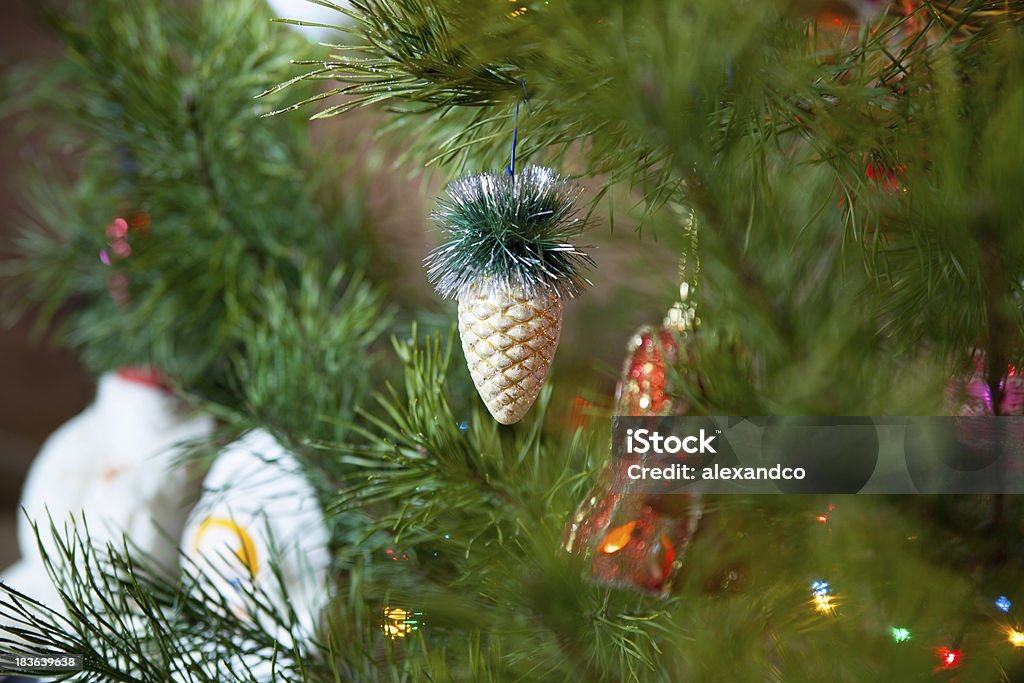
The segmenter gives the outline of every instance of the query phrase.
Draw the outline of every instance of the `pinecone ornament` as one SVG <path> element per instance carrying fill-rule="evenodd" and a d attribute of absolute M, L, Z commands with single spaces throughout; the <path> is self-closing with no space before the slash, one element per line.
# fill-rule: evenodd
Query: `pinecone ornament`
<path fill-rule="evenodd" d="M 463 349 L 475 386 L 492 416 L 503 425 L 521 421 L 539 395 L 558 345 L 564 300 L 573 297 L 587 282 L 579 272 L 593 261 L 568 241 L 583 230 L 583 222 L 574 216 L 578 191 L 575 185 L 547 168 L 529 167 L 517 175 L 496 173 L 463 178 L 452 183 L 433 216 L 448 239 L 426 258 L 428 276 L 442 296 L 459 301 L 459 328 Z"/>
<path fill-rule="evenodd" d="M 554 356 L 560 336 L 563 302 L 555 291 L 542 292 L 530 297 L 520 287 L 509 291 L 489 291 L 485 289 L 472 291 L 458 300 L 459 329 L 464 353 L 476 388 L 494 418 L 502 424 L 512 424 L 521 420 L 538 396 Z"/>

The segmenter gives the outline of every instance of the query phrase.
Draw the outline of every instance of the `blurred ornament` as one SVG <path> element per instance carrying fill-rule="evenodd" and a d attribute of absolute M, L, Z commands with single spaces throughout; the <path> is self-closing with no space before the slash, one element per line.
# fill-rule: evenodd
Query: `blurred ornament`
<path fill-rule="evenodd" d="M 950 414 L 960 416 L 990 416 L 995 414 L 992 386 L 988 382 L 987 364 L 984 353 L 978 352 L 973 358 L 973 370 L 968 372 L 965 376 L 950 383 L 947 390 L 947 410 Z M 1024 416 L 1024 376 L 1016 367 L 1008 366 L 998 382 L 997 391 L 1001 395 L 998 403 L 1000 416 Z"/>
<path fill-rule="evenodd" d="M 401 608 L 384 607 L 384 622 L 382 626 L 384 632 L 390 639 L 403 638 L 409 634 L 419 629 L 421 613 L 414 612 Z"/>
<path fill-rule="evenodd" d="M 574 215 L 579 190 L 576 185 L 547 168 L 528 167 L 517 173 L 498 172 L 463 178 L 450 184 L 433 217 L 448 238 L 426 258 L 428 276 L 442 296 L 457 298 L 460 338 L 471 376 L 480 395 L 493 418 L 504 425 L 520 421 L 538 397 L 558 346 L 564 299 L 574 296 L 586 282 L 579 273 L 580 266 L 591 263 L 588 257 L 567 241 L 581 232 L 584 223 Z"/>
<path fill-rule="evenodd" d="M 631 339 L 627 348 L 628 355 L 624 365 L 622 377 L 616 388 L 616 412 L 620 415 L 640 416 L 655 415 L 672 415 L 684 412 L 673 398 L 668 376 L 679 357 L 678 339 L 674 330 L 663 326 L 658 329 L 644 327 Z"/>
<path fill-rule="evenodd" d="M 687 255 L 685 251 L 680 261 L 680 279 L 679 298 L 669 310 L 660 328 L 656 330 L 649 327 L 642 328 L 630 341 L 622 374 L 616 388 L 616 414 L 626 416 L 661 416 L 686 414 L 690 407 L 670 381 L 672 373 L 685 367 L 683 379 L 698 391 L 703 390 L 700 378 L 692 369 L 692 358 L 688 347 L 697 337 L 700 322 L 692 296 L 700 264 L 696 257 L 691 282 L 687 280 Z M 689 210 L 683 227 L 694 242 L 690 249 L 696 254 L 696 222 L 694 212 Z"/>
<path fill-rule="evenodd" d="M 17 566 L 1 574 L 12 586 L 58 610 L 62 604 L 44 569 L 39 548 L 40 541 L 52 559 L 60 557 L 50 531 L 50 518 L 60 534 L 72 523 L 85 519 L 93 546 L 122 546 L 122 536 L 170 572 L 177 564 L 177 542 L 185 523 L 188 509 L 198 496 L 199 476 L 178 461 L 189 443 L 207 439 L 213 431 L 213 419 L 194 412 L 167 388 L 167 380 L 158 372 L 144 368 L 125 368 L 100 377 L 95 402 L 49 437 L 31 467 L 22 494 L 23 515 L 19 515 L 18 539 L 23 558 Z M 38 524 L 41 537 L 38 542 L 31 523 Z"/>
<path fill-rule="evenodd" d="M 959 444 L 947 437 L 946 442 L 957 446 L 940 452 L 938 457 L 958 471 L 978 471 L 991 465 L 1003 454 L 1002 462 L 1011 467 L 1018 463 L 1024 450 L 1024 420 L 1002 421 L 984 419 L 997 414 L 1007 417 L 1024 417 L 1024 375 L 1015 367 L 1009 365 L 997 381 L 994 394 L 990 384 L 985 354 L 977 352 L 972 359 L 973 370 L 950 383 L 947 388 L 946 409 L 949 414 L 956 416 L 955 436 Z M 954 430 L 951 425 L 946 430 Z"/>
<path fill-rule="evenodd" d="M 312 42 L 341 42 L 345 34 L 338 28 L 351 26 L 355 20 L 343 12 L 306 0 L 266 0 L 276 18 L 287 19 L 327 26 L 307 26 L 289 23 L 283 24 Z M 333 3 L 347 10 L 352 10 L 351 4 L 346 0 L 332 0 Z"/>
<path fill-rule="evenodd" d="M 148 216 L 143 212 L 136 212 L 132 217 L 132 223 L 121 217 L 116 218 L 104 229 L 107 240 L 106 246 L 100 250 L 100 260 L 105 265 L 112 265 L 114 256 L 123 259 L 131 255 L 132 247 L 129 239 L 131 231 L 138 231 L 148 235 Z M 139 218 L 144 216 L 144 220 Z"/>
<path fill-rule="evenodd" d="M 203 495 L 189 519 L 182 540 L 182 551 L 192 563 L 186 571 L 224 597 L 236 616 L 257 621 L 283 641 L 290 639 L 273 617 L 255 605 L 253 594 L 263 596 L 280 616 L 295 612 L 301 636 L 310 637 L 327 598 L 328 534 L 319 503 L 298 462 L 268 433 L 255 429 L 221 451 L 203 482 Z"/>
<path fill-rule="evenodd" d="M 565 551 L 589 561 L 591 576 L 603 585 L 630 588 L 663 596 L 669 595 L 686 550 L 696 531 L 703 510 L 700 495 L 683 493 L 657 494 L 623 491 L 623 473 L 633 462 L 620 458 L 608 465 L 587 497 L 578 507 L 568 525 L 563 541 Z M 694 303 L 691 299 L 692 285 L 687 280 L 687 257 L 685 252 L 680 263 L 680 299 L 670 309 L 660 330 L 642 329 L 631 341 L 622 376 L 616 388 L 616 414 L 624 416 L 652 417 L 684 413 L 689 405 L 673 398 L 668 376 L 680 361 L 680 340 L 689 341 L 699 324 Z M 694 211 L 688 209 L 683 227 L 693 240 L 692 251 L 696 255 L 696 227 Z M 700 267 L 696 262 L 693 275 L 694 279 Z"/>
<path fill-rule="evenodd" d="M 116 260 L 125 259 L 131 255 L 133 251 L 130 241 L 131 233 L 143 236 L 148 235 L 150 230 L 150 217 L 145 211 L 137 210 L 128 214 L 128 219 L 117 217 L 104 229 L 108 244 L 99 251 L 99 258 L 103 265 L 112 266 Z M 106 281 L 107 290 L 113 301 L 119 306 L 125 306 L 130 300 L 129 281 L 125 273 L 114 271 L 108 274 Z"/>
<path fill-rule="evenodd" d="M 663 596 L 669 595 L 673 581 L 682 563 L 682 558 L 696 530 L 701 514 L 700 497 L 684 494 L 650 495 L 614 491 L 610 467 L 604 471 L 598 483 L 570 520 L 563 542 L 566 551 L 589 561 L 591 576 L 598 582 L 607 586 L 629 588 Z"/>
<path fill-rule="evenodd" d="M 995 601 L 995 605 L 998 610 L 1005 613 L 1008 613 L 1012 605 L 1011 601 L 1005 596 L 999 596 Z"/>

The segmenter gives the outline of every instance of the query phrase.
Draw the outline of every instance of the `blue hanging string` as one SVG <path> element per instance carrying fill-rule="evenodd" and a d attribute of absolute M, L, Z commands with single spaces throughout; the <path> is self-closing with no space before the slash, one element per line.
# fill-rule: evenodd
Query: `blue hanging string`
<path fill-rule="evenodd" d="M 517 101 L 514 111 L 514 123 L 509 166 L 505 169 L 508 175 L 514 176 L 515 172 L 516 152 L 518 125 L 519 104 Z"/>
<path fill-rule="evenodd" d="M 520 104 L 517 100 L 514 110 L 514 122 L 509 165 L 504 169 L 509 176 L 515 176 L 516 158 L 516 151 L 518 132 L 518 117 Z M 526 88 L 524 79 L 520 79 L 520 84 L 523 90 L 525 101 L 529 111 L 529 95 Z"/>

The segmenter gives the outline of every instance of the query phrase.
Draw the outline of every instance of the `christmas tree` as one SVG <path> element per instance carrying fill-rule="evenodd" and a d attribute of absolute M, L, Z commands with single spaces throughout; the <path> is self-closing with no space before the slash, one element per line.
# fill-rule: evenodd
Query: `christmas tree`
<path fill-rule="evenodd" d="M 2 307 L 11 319 L 37 316 L 102 379 L 95 410 L 46 447 L 96 471 L 40 473 L 38 506 L 26 505 L 25 574 L 0 574 L 0 670 L 80 681 L 814 681 L 1024 681 L 1024 504 L 1014 495 L 641 495 L 617 489 L 609 416 L 843 416 L 1020 415 L 1024 358 L 1024 53 L 1024 3 L 999 0 L 773 1 L 314 0 L 269 8 L 255 0 L 41 2 L 43 15 L 62 45 L 60 58 L 14 65 L 5 72 L 5 115 L 25 126 L 37 168 L 26 170 L 23 194 L 31 219 L 8 249 Z M 380 196 L 416 210 L 396 228 L 381 218 Z M 411 270 L 400 246 L 424 235 L 426 269 Z M 82 657 L 71 665 L 10 664 L 12 656 Z M 418 194 L 385 188 L 411 174 Z M 120 487 L 69 493 L 91 479 Z"/>

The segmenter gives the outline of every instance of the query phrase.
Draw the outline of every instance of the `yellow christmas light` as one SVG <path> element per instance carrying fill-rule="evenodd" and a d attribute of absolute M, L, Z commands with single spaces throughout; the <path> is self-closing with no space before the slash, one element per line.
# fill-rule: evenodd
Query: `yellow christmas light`
<path fill-rule="evenodd" d="M 824 614 L 829 614 L 835 611 L 837 605 L 834 596 L 826 594 L 815 595 L 812 601 L 817 612 Z"/>
<path fill-rule="evenodd" d="M 1012 628 L 1008 628 L 1006 631 L 1009 643 L 1015 647 L 1024 647 L 1024 632 Z"/>
<path fill-rule="evenodd" d="M 419 616 L 420 613 L 416 613 L 400 608 L 396 608 L 384 607 L 384 613 L 385 621 L 382 626 L 383 630 L 390 639 L 403 638 L 410 633 L 417 630 L 419 622 L 412 617 Z"/>
<path fill-rule="evenodd" d="M 525 7 L 517 7 L 511 11 L 508 15 L 508 17 L 512 18 L 524 15 L 529 9 Z M 514 4 L 518 2 L 518 0 L 508 0 L 508 2 Z"/>

